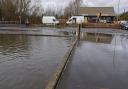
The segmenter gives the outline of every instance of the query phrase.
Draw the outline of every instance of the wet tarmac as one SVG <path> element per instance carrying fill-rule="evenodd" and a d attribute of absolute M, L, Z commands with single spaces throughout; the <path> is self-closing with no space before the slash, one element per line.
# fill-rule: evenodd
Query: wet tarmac
<path fill-rule="evenodd" d="M 56 69 L 58 64 L 59 64 L 65 53 L 66 53 L 70 46 L 71 41 L 72 43 L 72 38 L 68 37 L 60 37 L 62 38 L 56 37 L 49 37 L 31 36 L 27 36 L 9 35 L 0 35 L 0 89 L 44 89 L 47 84 L 48 80 L 49 80 Z"/>
<path fill-rule="evenodd" d="M 128 89 L 128 46 L 128 35 L 126 34 L 106 34 L 100 33 L 98 34 L 94 33 L 90 32 L 92 33 L 82 33 L 81 40 L 76 48 L 76 49 L 61 78 L 56 89 Z"/>

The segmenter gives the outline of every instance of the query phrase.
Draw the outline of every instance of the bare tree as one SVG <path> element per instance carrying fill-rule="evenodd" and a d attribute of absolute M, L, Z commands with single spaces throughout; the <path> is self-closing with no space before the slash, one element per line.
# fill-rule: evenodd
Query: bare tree
<path fill-rule="evenodd" d="M 55 10 L 53 10 L 50 6 L 45 10 L 44 15 L 53 16 L 57 15 L 56 14 Z"/>
<path fill-rule="evenodd" d="M 26 18 L 30 17 L 32 14 L 37 14 L 33 16 L 35 16 L 39 15 L 43 12 L 41 12 L 42 8 L 40 2 L 40 0 L 0 0 L 0 19 L 1 21 L 3 17 L 5 21 L 6 20 L 9 20 L 7 21 L 14 20 L 19 20 L 19 17 L 23 18 L 21 19 L 24 24 Z"/>
<path fill-rule="evenodd" d="M 41 5 L 41 0 L 35 0 L 31 1 L 34 3 L 30 6 L 29 14 L 33 15 L 33 14 L 37 16 L 42 16 L 43 12 L 42 3 Z"/>
<path fill-rule="evenodd" d="M 83 0 L 73 0 L 73 2 L 72 0 L 66 8 L 65 7 L 64 14 L 67 16 L 78 15 L 79 13 L 79 9 L 81 4 Z"/>
<path fill-rule="evenodd" d="M 81 5 L 83 1 L 84 0 L 75 0 L 74 2 L 75 10 L 75 14 L 78 15 L 79 14 L 79 10 Z"/>
<path fill-rule="evenodd" d="M 57 16 L 62 16 L 64 14 L 63 10 L 65 9 L 61 8 L 57 8 L 56 13 Z"/>
<path fill-rule="evenodd" d="M 10 20 L 8 19 L 14 18 L 15 14 L 16 8 L 13 4 L 11 0 L 2 0 L 1 10 L 1 14 L 2 18 L 7 19 L 5 20 Z"/>

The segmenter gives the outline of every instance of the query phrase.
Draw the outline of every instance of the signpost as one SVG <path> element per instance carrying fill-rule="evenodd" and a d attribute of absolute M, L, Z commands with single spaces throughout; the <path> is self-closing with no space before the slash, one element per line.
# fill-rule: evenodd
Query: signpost
<path fill-rule="evenodd" d="M 98 14 L 97 12 L 97 21 L 96 22 L 98 23 L 102 14 L 100 11 Z"/>

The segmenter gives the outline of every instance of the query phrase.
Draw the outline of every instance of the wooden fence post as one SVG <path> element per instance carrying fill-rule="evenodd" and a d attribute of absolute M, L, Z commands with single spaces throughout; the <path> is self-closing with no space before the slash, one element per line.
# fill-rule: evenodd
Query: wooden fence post
<path fill-rule="evenodd" d="M 79 23 L 77 31 L 77 38 L 79 41 L 80 37 L 81 29 L 81 25 Z"/>

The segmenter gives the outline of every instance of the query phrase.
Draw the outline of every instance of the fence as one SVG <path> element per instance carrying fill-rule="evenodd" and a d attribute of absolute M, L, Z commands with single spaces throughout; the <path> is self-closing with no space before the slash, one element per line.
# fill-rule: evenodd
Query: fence
<path fill-rule="evenodd" d="M 58 19 L 60 24 L 63 25 L 65 25 L 67 21 L 67 19 Z"/>
<path fill-rule="evenodd" d="M 88 23 L 84 24 L 83 22 L 82 27 L 87 28 L 112 28 L 119 29 L 120 27 L 120 25 L 119 24 L 111 23 Z"/>
<path fill-rule="evenodd" d="M 20 24 L 20 22 L 18 21 L 0 21 L 0 24 Z"/>

